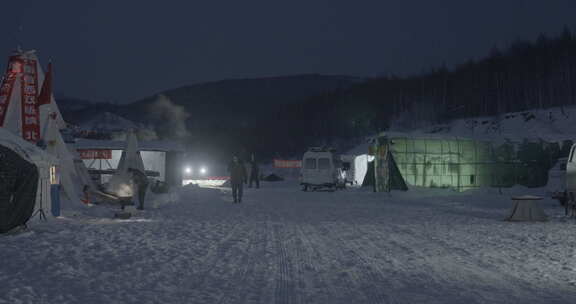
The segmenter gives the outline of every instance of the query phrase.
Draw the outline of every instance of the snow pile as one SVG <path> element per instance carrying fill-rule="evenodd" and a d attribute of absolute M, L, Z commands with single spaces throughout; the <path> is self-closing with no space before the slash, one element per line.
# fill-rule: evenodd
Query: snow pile
<path fill-rule="evenodd" d="M 0 128 L 0 144 L 8 148 L 17 153 L 25 159 L 35 163 L 42 162 L 49 164 L 58 164 L 57 158 L 47 153 L 34 144 L 24 140 L 20 137 L 16 135 L 4 128 Z"/>
<path fill-rule="evenodd" d="M 433 134 L 441 136 L 450 136 L 472 138 L 481 140 L 500 141 L 507 139 L 513 141 L 522 141 L 522 139 L 537 140 L 542 140 L 550 142 L 560 142 L 564 140 L 572 140 L 576 139 L 576 107 L 572 106 L 570 107 L 565 107 L 515 112 L 493 117 L 481 117 L 455 120 L 447 124 L 440 124 L 416 130 L 393 129 L 390 131 L 399 132 L 405 132 L 416 135 L 428 135 Z"/>
<path fill-rule="evenodd" d="M 80 124 L 80 129 L 82 130 L 104 132 L 109 132 L 124 131 L 138 128 L 137 124 L 129 120 L 112 113 L 108 112 L 104 112 L 97 115 L 91 119 Z"/>

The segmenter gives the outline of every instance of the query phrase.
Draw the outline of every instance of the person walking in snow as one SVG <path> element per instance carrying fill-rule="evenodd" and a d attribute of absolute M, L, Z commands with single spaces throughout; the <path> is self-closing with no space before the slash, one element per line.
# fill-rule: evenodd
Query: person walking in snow
<path fill-rule="evenodd" d="M 241 161 L 242 166 L 243 164 L 245 175 L 245 177 L 243 182 L 247 185 L 248 184 L 248 180 L 249 174 L 248 175 L 250 168 L 250 163 L 245 161 Z"/>
<path fill-rule="evenodd" d="M 246 179 L 246 172 L 244 164 L 240 162 L 237 156 L 234 156 L 232 162 L 228 166 L 228 170 L 230 174 L 230 181 L 232 189 L 232 195 L 235 203 L 241 203 L 242 199 L 243 191 L 243 184 Z"/>
<path fill-rule="evenodd" d="M 256 187 L 258 190 L 259 186 L 259 168 L 257 163 L 255 162 L 257 161 L 252 161 L 251 164 L 250 168 L 249 183 L 249 188 L 252 188 L 252 183 L 255 182 Z"/>
<path fill-rule="evenodd" d="M 140 170 L 132 168 L 128 168 L 128 172 L 132 173 L 132 178 L 135 188 L 133 192 L 133 193 L 138 195 L 139 204 L 137 208 L 139 210 L 143 210 L 144 208 L 144 204 L 146 191 L 148 186 L 148 179 L 145 174 L 145 173 Z"/>

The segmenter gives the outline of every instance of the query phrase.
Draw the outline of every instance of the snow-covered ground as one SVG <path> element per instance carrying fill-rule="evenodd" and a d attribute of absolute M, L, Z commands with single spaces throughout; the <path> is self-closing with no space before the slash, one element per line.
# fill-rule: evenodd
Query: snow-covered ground
<path fill-rule="evenodd" d="M 576 219 L 565 219 L 558 203 L 549 199 L 539 201 L 551 219 L 547 222 L 529 223 L 503 221 L 511 207 L 511 196 L 517 194 L 545 194 L 543 189 L 503 189 L 502 195 L 495 189 L 458 193 L 447 190 L 423 189 L 388 194 L 352 189 L 336 192 L 302 192 L 295 182 L 264 183 L 261 189 L 246 189 L 243 204 L 232 204 L 229 189 L 186 186 L 171 194 L 153 197 L 148 209 L 129 220 L 114 220 L 96 205 L 88 212 L 76 213 L 45 223 L 34 222 L 29 232 L 0 236 L 0 303 L 282 303 L 576 303 Z"/>

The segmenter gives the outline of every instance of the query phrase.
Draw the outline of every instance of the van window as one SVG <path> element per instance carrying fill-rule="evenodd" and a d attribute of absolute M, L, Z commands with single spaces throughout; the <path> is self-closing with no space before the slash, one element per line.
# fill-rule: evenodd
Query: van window
<path fill-rule="evenodd" d="M 568 162 L 574 162 L 574 155 L 576 147 L 575 145 L 574 147 L 571 148 L 573 149 L 571 149 Z"/>
<path fill-rule="evenodd" d="M 321 170 L 329 169 L 330 167 L 330 159 L 326 158 L 322 158 L 318 159 L 318 168 Z"/>
<path fill-rule="evenodd" d="M 314 158 L 307 158 L 305 161 L 305 169 L 316 169 L 316 159 Z"/>

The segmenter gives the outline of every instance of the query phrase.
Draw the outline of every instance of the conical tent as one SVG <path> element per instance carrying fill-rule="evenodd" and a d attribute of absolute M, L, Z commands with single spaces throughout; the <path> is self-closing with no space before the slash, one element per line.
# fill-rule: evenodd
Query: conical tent
<path fill-rule="evenodd" d="M 74 202 L 79 202 L 80 198 L 78 194 L 79 183 L 74 162 L 74 157 L 66 147 L 59 130 L 66 126 L 51 91 L 51 68 L 48 74 L 44 75 L 42 68 L 34 51 L 17 51 L 9 58 L 8 67 L 3 79 L 0 89 L 0 126 L 27 141 L 37 144 L 42 139 L 46 144 L 48 153 L 58 159 L 61 188 L 68 200 Z"/>
<path fill-rule="evenodd" d="M 127 136 L 125 148 L 120 159 L 116 172 L 109 181 L 107 191 L 113 193 L 119 196 L 132 196 L 131 173 L 127 170 L 130 168 L 138 169 L 145 173 L 144 164 L 139 149 L 137 137 L 133 131 L 130 131 Z"/>
<path fill-rule="evenodd" d="M 407 191 L 408 189 L 406 183 L 399 170 L 393 155 L 388 144 L 376 146 L 376 154 L 377 156 L 374 161 L 375 179 L 375 189 L 379 192 L 389 192 L 392 190 L 396 190 Z"/>
<path fill-rule="evenodd" d="M 92 191 L 97 189 L 97 188 L 89 173 L 87 168 L 81 158 L 79 153 L 74 149 L 72 153 L 73 153 L 74 157 L 74 164 L 76 173 L 79 178 L 80 182 L 81 180 L 82 187 L 87 186 L 88 186 L 88 189 Z"/>
<path fill-rule="evenodd" d="M 46 151 L 60 160 L 60 173 L 62 189 L 67 198 L 72 202 L 80 202 L 80 197 L 78 194 L 79 182 L 79 176 L 77 175 L 74 161 L 74 157 L 64 142 L 60 132 L 57 127 L 55 119 L 49 117 L 43 130 L 43 139 L 46 145 Z"/>
<path fill-rule="evenodd" d="M 52 95 L 50 93 L 50 101 L 45 104 L 40 105 L 38 98 L 39 93 L 44 80 L 44 74 L 34 50 L 25 52 L 16 51 L 9 59 L 7 70 L 3 78 L 0 90 L 0 126 L 5 128 L 28 141 L 35 142 L 42 138 L 41 129 L 51 115 L 54 118 L 59 128 L 65 127 L 65 123 Z"/>
<path fill-rule="evenodd" d="M 118 172 L 127 172 L 128 168 L 138 169 L 144 173 L 144 164 L 139 150 L 139 146 L 136 134 L 131 130 L 127 135 L 126 144 L 125 148 L 122 154 L 117 168 Z"/>
<path fill-rule="evenodd" d="M 365 176 L 362 183 L 362 187 L 374 187 L 375 185 L 375 174 L 374 165 L 375 161 L 374 161 L 367 163 L 367 168 Z"/>

